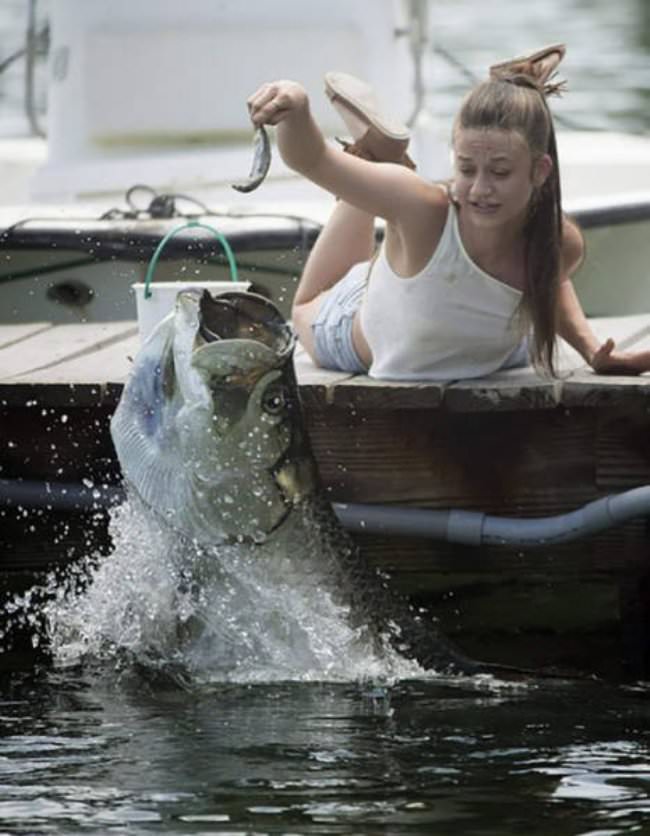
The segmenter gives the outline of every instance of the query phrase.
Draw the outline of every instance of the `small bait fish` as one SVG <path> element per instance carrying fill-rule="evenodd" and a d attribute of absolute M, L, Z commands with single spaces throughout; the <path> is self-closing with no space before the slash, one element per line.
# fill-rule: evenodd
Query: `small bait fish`
<path fill-rule="evenodd" d="M 245 193 L 253 191 L 262 183 L 266 176 L 270 167 L 271 159 L 271 148 L 268 134 L 264 126 L 260 126 L 255 129 L 253 144 L 253 160 L 250 173 L 246 180 L 232 184 L 232 187 L 236 190 Z"/>

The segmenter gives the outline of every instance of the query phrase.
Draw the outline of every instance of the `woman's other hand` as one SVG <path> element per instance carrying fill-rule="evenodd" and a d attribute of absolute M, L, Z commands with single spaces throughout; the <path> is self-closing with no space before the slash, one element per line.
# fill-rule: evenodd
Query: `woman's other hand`
<path fill-rule="evenodd" d="M 589 364 L 597 374 L 638 375 L 650 371 L 650 351 L 630 352 L 615 351 L 615 341 L 609 337 L 594 353 Z"/>

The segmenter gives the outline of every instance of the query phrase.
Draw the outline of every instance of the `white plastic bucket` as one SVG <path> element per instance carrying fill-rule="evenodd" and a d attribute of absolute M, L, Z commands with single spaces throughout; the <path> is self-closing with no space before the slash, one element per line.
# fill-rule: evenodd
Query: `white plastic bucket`
<path fill-rule="evenodd" d="M 219 231 L 208 225 L 197 221 L 189 221 L 168 232 L 159 243 L 149 263 L 144 282 L 132 285 L 136 299 L 138 327 L 141 343 L 145 340 L 160 321 L 173 310 L 177 294 L 182 290 L 193 288 L 208 290 L 212 295 L 227 291 L 248 291 L 250 282 L 239 282 L 237 268 L 231 248 L 224 236 Z M 163 249 L 169 240 L 180 231 L 187 228 L 201 228 L 207 230 L 220 241 L 227 257 L 231 275 L 231 281 L 168 281 L 152 284 L 153 274 Z"/>
<path fill-rule="evenodd" d="M 138 327 L 140 339 L 143 343 L 159 322 L 173 310 L 177 295 L 180 291 L 192 288 L 208 290 L 213 295 L 226 291 L 246 291 L 251 287 L 249 282 L 218 281 L 192 282 L 165 281 L 153 285 L 150 290 L 150 295 L 145 297 L 145 283 L 136 283 L 132 285 L 136 299 Z"/>

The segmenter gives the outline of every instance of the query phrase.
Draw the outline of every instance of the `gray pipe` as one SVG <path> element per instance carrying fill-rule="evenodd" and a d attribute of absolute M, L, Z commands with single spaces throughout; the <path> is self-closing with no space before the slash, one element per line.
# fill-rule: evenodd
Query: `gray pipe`
<path fill-rule="evenodd" d="M 401 535 L 473 545 L 502 545 L 524 547 L 536 547 L 573 541 L 599 532 L 637 517 L 650 515 L 650 486 L 642 486 L 617 495 L 604 497 L 566 514 L 540 518 L 513 518 L 490 516 L 479 512 L 459 510 L 443 511 L 374 504 L 333 503 L 333 508 L 343 527 L 355 533 Z M 0 505 L 77 512 L 102 509 L 119 503 L 126 497 L 123 488 L 116 486 L 32 481 L 0 479 Z"/>
<path fill-rule="evenodd" d="M 650 515 L 650 486 L 643 486 L 623 493 L 602 498 L 566 514 L 541 518 L 513 518 L 489 516 L 480 512 L 458 510 L 440 511 L 379 505 L 345 504 L 335 503 L 333 507 L 341 523 L 351 532 L 411 536 L 472 545 L 503 545 L 525 547 L 536 547 L 573 541 L 599 532 L 637 517 Z"/>
<path fill-rule="evenodd" d="M 116 486 L 53 482 L 44 482 L 16 479 L 0 479 L 0 505 L 28 508 L 40 508 L 48 510 L 76 512 L 98 510 L 111 506 L 123 501 L 125 495 L 122 487 Z"/>

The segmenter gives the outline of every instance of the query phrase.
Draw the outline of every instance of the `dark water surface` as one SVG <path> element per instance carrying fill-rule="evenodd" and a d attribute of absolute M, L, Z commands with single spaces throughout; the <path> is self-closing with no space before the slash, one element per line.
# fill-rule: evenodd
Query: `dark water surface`
<path fill-rule="evenodd" d="M 390 653 L 373 657 L 360 633 L 352 631 L 342 610 L 319 584 L 286 585 L 284 572 L 272 588 L 268 561 L 254 561 L 243 547 L 231 546 L 189 554 L 173 550 L 174 536 L 136 504 L 127 502 L 111 514 L 112 553 L 90 570 L 91 586 L 75 583 L 82 575 L 71 569 L 67 596 L 61 582 L 47 584 L 5 605 L 19 626 L 46 622 L 33 637 L 50 641 L 54 662 L 0 675 L 0 835 L 5 834 L 495 834 L 589 834 L 650 833 L 650 685 L 621 685 L 588 679 L 500 681 L 490 677 L 442 678 Z M 196 641 L 173 639 L 191 615 L 205 627 Z M 211 566 L 215 578 L 194 597 L 192 579 Z M 170 684 L 180 670 L 184 687 Z M 92 668 L 77 665 L 82 658 L 94 660 Z M 304 554 L 291 563 L 305 565 Z"/>
<path fill-rule="evenodd" d="M 0 708 L 0 833 L 248 834 L 255 833 L 345 834 L 376 833 L 495 834 L 614 834 L 650 831 L 650 690 L 592 683 L 541 683 L 530 687 L 489 685 L 487 681 L 404 681 L 380 693 L 358 684 L 286 684 L 218 687 L 192 692 L 154 687 L 144 681 L 116 682 L 53 672 L 4 678 Z"/>

